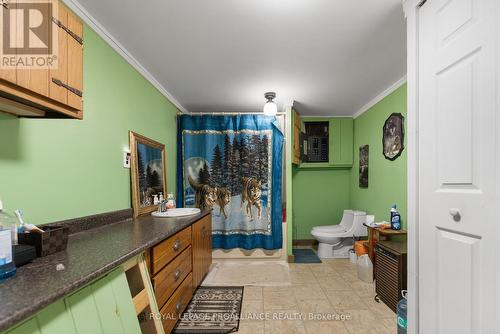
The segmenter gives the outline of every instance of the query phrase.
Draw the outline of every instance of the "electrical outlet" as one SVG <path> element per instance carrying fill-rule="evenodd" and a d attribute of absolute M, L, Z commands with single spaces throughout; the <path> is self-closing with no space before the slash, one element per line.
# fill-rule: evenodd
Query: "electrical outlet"
<path fill-rule="evenodd" d="M 130 169 L 131 167 L 131 156 L 130 152 L 123 152 L 123 167 L 126 168 Z"/>

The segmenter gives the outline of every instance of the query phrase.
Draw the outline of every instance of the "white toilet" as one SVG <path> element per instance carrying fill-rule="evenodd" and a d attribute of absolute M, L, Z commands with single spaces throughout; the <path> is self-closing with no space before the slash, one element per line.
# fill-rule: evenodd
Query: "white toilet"
<path fill-rule="evenodd" d="M 343 216 L 339 225 L 320 226 L 313 227 L 311 234 L 319 243 L 318 248 L 318 256 L 321 258 L 349 258 L 349 250 L 353 248 L 354 241 L 352 237 L 363 237 L 367 236 L 367 228 L 362 224 L 366 222 L 366 212 L 351 210 L 344 210 Z"/>

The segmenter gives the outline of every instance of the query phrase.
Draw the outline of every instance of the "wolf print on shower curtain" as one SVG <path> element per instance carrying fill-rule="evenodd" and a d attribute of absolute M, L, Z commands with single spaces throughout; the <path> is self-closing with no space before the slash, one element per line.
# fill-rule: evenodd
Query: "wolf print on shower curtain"
<path fill-rule="evenodd" d="M 261 115 L 215 116 L 202 115 L 198 116 L 183 115 L 179 117 L 178 141 L 177 190 L 178 203 L 186 207 L 195 207 L 212 211 L 212 231 L 213 247 L 226 249 L 237 248 L 252 249 L 256 248 L 277 249 L 282 247 L 282 197 L 282 158 L 283 136 L 277 125 L 275 118 Z"/>

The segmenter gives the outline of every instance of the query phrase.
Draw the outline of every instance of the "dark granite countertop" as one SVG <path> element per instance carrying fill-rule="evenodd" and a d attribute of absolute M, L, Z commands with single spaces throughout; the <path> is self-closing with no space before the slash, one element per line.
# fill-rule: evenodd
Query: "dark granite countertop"
<path fill-rule="evenodd" d="M 174 218 L 155 218 L 148 216 L 116 222 L 70 235 L 66 251 L 60 252 L 37 260 L 18 269 L 16 276 L 0 283 L 0 331 L 4 330 L 33 315 L 44 307 L 73 292 L 115 268 L 129 259 L 190 225 L 209 213 L 203 212 L 194 216 Z M 65 266 L 65 270 L 56 272 L 56 266 L 59 262 Z"/>

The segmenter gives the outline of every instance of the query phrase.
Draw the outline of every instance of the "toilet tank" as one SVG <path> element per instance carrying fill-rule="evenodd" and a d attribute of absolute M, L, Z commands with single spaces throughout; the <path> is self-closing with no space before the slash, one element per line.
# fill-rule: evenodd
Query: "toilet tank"
<path fill-rule="evenodd" d="M 346 230 L 349 230 L 353 224 L 354 215 L 354 211 L 353 210 L 345 209 L 341 221 L 339 225 L 340 225 L 344 226 Z"/>

